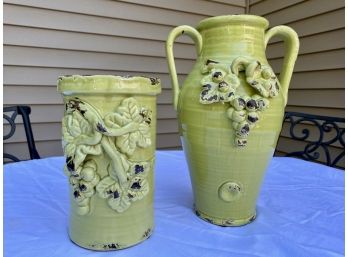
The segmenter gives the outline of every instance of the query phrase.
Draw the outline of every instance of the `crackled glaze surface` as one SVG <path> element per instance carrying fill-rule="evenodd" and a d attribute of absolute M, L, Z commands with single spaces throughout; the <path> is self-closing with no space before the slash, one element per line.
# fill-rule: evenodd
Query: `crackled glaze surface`
<path fill-rule="evenodd" d="M 197 29 L 184 25 L 173 29 L 169 35 L 166 46 L 169 69 L 171 74 L 174 94 L 174 107 L 178 112 L 180 134 L 190 172 L 194 195 L 196 212 L 201 218 L 214 224 L 226 226 L 238 226 L 251 222 L 255 217 L 255 206 L 264 173 L 273 154 L 281 128 L 287 97 L 289 83 L 298 51 L 298 39 L 296 34 L 290 27 L 279 26 L 266 31 L 269 22 L 261 17 L 250 15 L 228 15 L 205 19 L 198 24 Z M 190 36 L 196 44 L 198 59 L 181 88 L 178 83 L 172 50 L 175 38 L 183 34 Z M 276 35 L 285 40 L 285 55 L 283 67 L 278 79 L 267 61 L 265 49 L 270 38 Z"/>
<path fill-rule="evenodd" d="M 153 226 L 153 175 L 155 140 L 156 112 L 156 100 L 155 95 L 160 92 L 159 80 L 154 78 L 134 77 L 99 76 L 77 76 L 61 77 L 58 82 L 58 89 L 63 94 L 65 106 L 65 114 L 62 122 L 63 146 L 66 159 L 64 170 L 70 184 L 72 204 L 69 233 L 72 240 L 82 247 L 99 250 L 114 250 L 131 246 L 149 237 Z"/>

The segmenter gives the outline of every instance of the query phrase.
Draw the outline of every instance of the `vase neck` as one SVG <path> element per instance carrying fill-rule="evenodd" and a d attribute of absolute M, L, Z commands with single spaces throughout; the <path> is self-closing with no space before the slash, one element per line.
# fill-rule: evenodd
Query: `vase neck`
<path fill-rule="evenodd" d="M 214 58 L 229 59 L 232 57 L 243 56 L 255 58 L 262 62 L 267 62 L 265 54 L 264 32 L 264 28 L 259 26 L 237 25 L 231 25 L 219 26 L 201 30 L 201 33 L 203 41 L 202 57 L 214 59 Z"/>

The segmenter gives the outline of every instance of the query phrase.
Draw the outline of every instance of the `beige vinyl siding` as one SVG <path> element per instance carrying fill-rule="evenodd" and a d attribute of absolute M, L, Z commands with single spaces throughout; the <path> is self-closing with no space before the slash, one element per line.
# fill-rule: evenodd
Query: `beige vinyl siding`
<path fill-rule="evenodd" d="M 270 27 L 278 25 L 286 25 L 292 27 L 299 34 L 300 40 L 300 51 L 290 87 L 288 105 L 286 110 L 314 114 L 340 117 L 344 117 L 344 53 L 345 49 L 344 42 L 344 0 L 334 0 L 330 1 L 322 0 L 311 0 L 307 1 L 291 0 L 268 0 L 260 1 L 250 0 L 250 13 L 263 16 L 270 21 Z M 276 154 L 283 155 L 289 152 L 299 150 L 306 143 L 292 140 L 289 137 L 289 124 L 285 122 L 279 141 Z M 267 49 L 267 55 L 270 62 L 275 71 L 279 73 L 281 67 L 283 55 L 283 43 L 278 39 L 272 40 Z M 313 130 L 313 126 L 307 125 L 300 128 L 307 128 L 312 130 L 312 137 L 309 139 L 314 139 L 318 134 L 317 130 Z M 337 145 L 329 149 L 335 155 L 340 151 L 340 146 Z M 344 168 L 344 160 L 339 164 Z"/>
<path fill-rule="evenodd" d="M 161 79 L 163 92 L 158 98 L 158 128 L 157 147 L 169 149 L 180 148 L 176 114 L 172 107 L 172 91 L 165 58 L 164 44 L 170 30 L 177 25 L 187 24 L 194 26 L 201 20 L 210 16 L 243 13 L 247 10 L 252 14 L 261 15 L 270 21 L 270 27 L 283 24 L 293 27 L 300 36 L 300 53 L 290 87 L 287 110 L 323 115 L 344 117 L 344 0 L 338 0 L 246 0 L 179 0 L 173 1 L 151 0 L 77 0 L 71 1 L 5 0 L 4 7 L 4 105 L 25 104 L 32 107 L 31 121 L 39 152 L 43 157 L 62 154 L 60 139 L 60 124 L 63 113 L 62 99 L 56 91 L 56 80 L 59 75 L 80 74 L 104 74 L 157 76 Z M 196 57 L 193 44 L 188 37 L 180 37 L 175 46 L 175 53 L 179 79 L 182 82 L 191 68 Z M 19 120 L 18 134 L 4 144 L 4 151 L 16 153 L 22 158 L 28 158 L 23 127 Z M 279 73 L 283 58 L 283 43 L 275 37 L 270 43 L 267 49 L 268 58 L 275 71 Z M 297 150 L 302 144 L 289 139 L 288 128 L 290 124 L 284 124 L 276 153 L 282 155 L 290 151 Z M 338 146 L 331 148 L 333 152 L 340 150 Z M 5 124 L 4 129 L 9 129 Z"/>
<path fill-rule="evenodd" d="M 228 14 L 239 14 L 245 12 L 245 0 L 216 0 L 212 1 L 200 0 L 181 0 L 173 1 L 151 0 L 120 1 L 104 0 L 70 0 L 50 1 L 28 0 L 5 0 L 4 8 L 4 105 L 26 104 L 32 107 L 31 121 L 38 150 L 42 157 L 57 155 L 62 155 L 60 126 L 63 113 L 62 99 L 56 91 L 56 80 L 59 75 L 80 74 L 92 74 L 143 75 L 160 77 L 162 84 L 163 92 L 158 98 L 157 148 L 171 149 L 180 147 L 176 114 L 172 106 L 172 90 L 166 62 L 164 45 L 169 32 L 175 26 L 185 24 L 195 26 L 200 20 L 212 16 Z M 188 37 L 182 37 L 177 40 L 175 51 L 179 80 L 182 81 L 190 70 L 196 57 L 193 44 Z M 24 159 L 28 158 L 27 150 L 22 122 L 19 119 L 18 133 L 4 144 L 4 150 L 13 153 Z M 9 126 L 4 125 L 5 132 Z"/>

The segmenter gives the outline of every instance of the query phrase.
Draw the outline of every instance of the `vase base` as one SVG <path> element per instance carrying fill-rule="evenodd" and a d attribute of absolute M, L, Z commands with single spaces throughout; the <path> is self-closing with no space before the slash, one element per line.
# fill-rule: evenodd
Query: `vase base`
<path fill-rule="evenodd" d="M 72 243 L 73 243 L 76 245 L 85 249 L 97 251 L 115 251 L 125 249 L 139 244 L 151 237 L 153 230 L 151 230 L 140 240 L 136 242 L 130 244 L 110 243 L 85 243 L 76 241 L 72 239 L 70 235 L 69 236 L 70 239 Z"/>
<path fill-rule="evenodd" d="M 214 217 L 211 216 L 203 213 L 202 212 L 197 210 L 198 209 L 194 209 L 196 215 L 203 220 L 212 224 L 225 227 L 242 226 L 248 224 L 252 222 L 256 219 L 256 212 L 252 215 L 251 216 L 244 219 L 226 219 Z"/>

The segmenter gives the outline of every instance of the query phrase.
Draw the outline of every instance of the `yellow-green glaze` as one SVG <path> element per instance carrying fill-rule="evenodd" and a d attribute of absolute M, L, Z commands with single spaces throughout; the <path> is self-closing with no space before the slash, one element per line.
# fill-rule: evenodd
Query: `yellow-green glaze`
<path fill-rule="evenodd" d="M 72 241 L 85 248 L 104 251 L 126 248 L 142 241 L 149 237 L 153 230 L 153 192 L 154 186 L 153 175 L 156 141 L 156 96 L 161 90 L 159 80 L 155 78 L 137 77 L 125 77 L 101 75 L 85 76 L 74 75 L 59 77 L 58 82 L 58 91 L 63 95 L 65 110 L 62 127 L 64 153 L 66 158 L 65 173 L 68 177 L 70 188 L 71 209 L 70 216 L 69 235 Z"/>
<path fill-rule="evenodd" d="M 177 111 L 180 123 L 179 128 L 190 172 L 195 201 L 195 209 L 198 216 L 214 224 L 226 226 L 239 226 L 250 222 L 255 219 L 256 212 L 255 207 L 264 173 L 273 155 L 281 128 L 290 80 L 298 53 L 299 43 L 297 35 L 292 29 L 286 26 L 278 26 L 267 31 L 268 21 L 261 17 L 250 15 L 231 15 L 209 18 L 201 21 L 196 29 L 186 25 L 177 27 L 170 32 L 166 47 L 169 69 L 171 74 L 174 94 L 174 106 Z M 174 39 L 183 34 L 190 36 L 195 42 L 198 55 L 197 61 L 180 89 L 178 83 L 173 54 Z M 280 36 L 285 41 L 285 56 L 281 74 L 278 80 L 267 61 L 265 51 L 268 42 L 272 36 Z"/>

